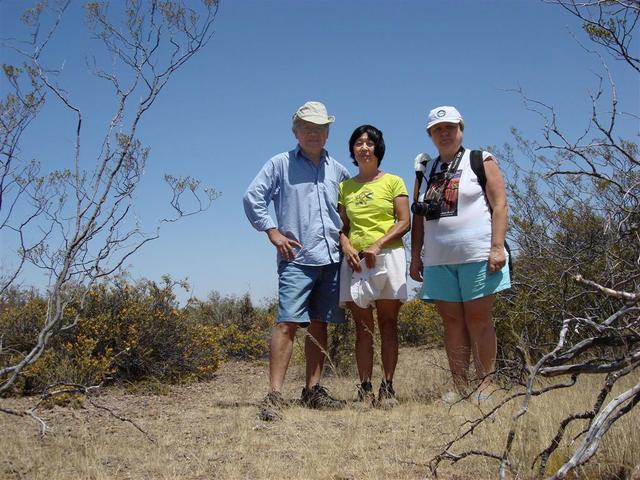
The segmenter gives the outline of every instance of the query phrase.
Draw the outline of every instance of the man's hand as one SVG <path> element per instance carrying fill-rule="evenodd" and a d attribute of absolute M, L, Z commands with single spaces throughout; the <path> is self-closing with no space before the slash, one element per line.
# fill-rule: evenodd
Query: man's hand
<path fill-rule="evenodd" d="M 488 268 L 491 273 L 499 271 L 503 268 L 506 262 L 505 250 L 503 246 L 498 247 L 492 246 L 490 252 L 488 263 Z"/>
<path fill-rule="evenodd" d="M 283 235 L 280 231 L 274 228 L 272 228 L 266 231 L 270 241 L 276 248 L 281 258 L 288 261 L 292 261 L 296 256 L 294 249 L 303 247 L 300 243 Z"/>
<path fill-rule="evenodd" d="M 424 269 L 422 260 L 419 258 L 412 258 L 410 264 L 410 268 L 409 272 L 411 278 L 417 282 L 423 282 L 423 269 Z"/>

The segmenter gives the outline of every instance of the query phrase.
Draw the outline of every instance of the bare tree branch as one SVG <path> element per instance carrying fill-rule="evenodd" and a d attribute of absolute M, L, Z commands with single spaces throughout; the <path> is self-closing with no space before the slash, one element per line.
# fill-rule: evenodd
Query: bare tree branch
<path fill-rule="evenodd" d="M 76 325 L 79 312 L 67 318 L 69 304 L 82 306 L 87 291 L 95 281 L 118 271 L 129 258 L 150 241 L 158 238 L 160 225 L 206 210 L 219 194 L 214 190 L 204 188 L 191 176 L 169 182 L 172 217 L 158 220 L 156 229 L 146 233 L 134 218 L 134 195 L 151 152 L 136 136 L 143 119 L 175 72 L 206 46 L 212 35 L 218 4 L 215 0 L 185 3 L 180 1 L 128 0 L 121 3 L 91 2 L 85 7 L 88 25 L 111 59 L 111 74 L 96 65 L 93 72 L 113 88 L 115 110 L 107 124 L 101 146 L 88 170 L 82 163 L 87 157 L 83 144 L 85 111 L 58 82 L 59 70 L 46 67 L 47 48 L 54 38 L 71 3 L 67 1 L 51 6 L 54 19 L 48 28 L 43 27 L 50 8 L 41 3 L 23 16 L 30 33 L 29 50 L 16 41 L 9 45 L 24 58 L 24 67 L 2 66 L 12 90 L 2 102 L 0 141 L 0 230 L 13 233 L 18 246 L 16 265 L 7 273 L 0 272 L 0 295 L 13 285 L 28 263 L 49 274 L 48 303 L 43 325 L 30 351 L 11 364 L 0 363 L 0 394 L 10 389 L 24 369 L 39 359 L 53 336 Z M 42 108 L 47 95 L 73 114 L 74 143 L 66 169 L 40 175 L 40 164 L 25 164 L 17 153 L 26 129 Z"/>
<path fill-rule="evenodd" d="M 561 447 L 569 452 L 569 459 L 550 478 L 566 478 L 571 471 L 592 459 L 612 425 L 636 407 L 640 394 L 640 387 L 636 385 L 621 393 L 619 380 L 640 371 L 640 162 L 637 144 L 620 137 L 619 131 L 629 125 L 637 131 L 638 112 L 624 112 L 613 77 L 602 52 L 622 61 L 633 70 L 635 79 L 640 71 L 640 60 L 633 42 L 639 26 L 640 4 L 637 0 L 548 0 L 552 4 L 559 5 L 583 22 L 584 32 L 600 51 L 584 48 L 586 52 L 599 58 L 604 75 L 596 77 L 597 87 L 588 97 L 590 112 L 576 136 L 569 134 L 558 111 L 543 101 L 531 98 L 520 88 L 513 89 L 521 98 L 526 109 L 538 115 L 542 124 L 540 141 L 527 140 L 514 129 L 515 140 L 524 158 L 516 162 L 512 148 L 505 148 L 504 157 L 512 174 L 509 184 L 511 221 L 510 237 L 515 247 L 516 291 L 497 302 L 496 322 L 502 338 L 510 337 L 512 354 L 503 346 L 503 365 L 499 372 L 516 391 L 469 423 L 429 463 L 434 474 L 442 460 L 454 462 L 476 455 L 496 461 L 498 477 L 504 479 L 519 459 L 515 446 L 524 433 L 523 419 L 530 415 L 530 402 L 554 390 L 573 387 L 579 378 L 588 376 L 599 385 L 590 408 L 566 412 L 531 464 L 532 477 L 542 478 L 549 467 L 549 457 Z M 461 441 L 516 399 L 522 403 L 512 416 L 502 452 L 456 449 Z M 575 423 L 582 430 L 571 440 L 565 439 L 568 428 Z M 542 390 L 537 386 L 552 378 L 559 381 Z"/>

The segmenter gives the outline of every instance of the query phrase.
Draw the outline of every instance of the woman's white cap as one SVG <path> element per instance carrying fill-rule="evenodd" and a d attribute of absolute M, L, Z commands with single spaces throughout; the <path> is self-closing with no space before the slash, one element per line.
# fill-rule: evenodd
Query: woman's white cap
<path fill-rule="evenodd" d="M 376 255 L 376 265 L 371 269 L 367 267 L 365 259 L 360 259 L 360 272 L 354 271 L 351 278 L 350 291 L 353 301 L 361 308 L 367 308 L 373 304 L 386 284 L 388 277 L 384 255 Z"/>
<path fill-rule="evenodd" d="M 461 123 L 463 120 L 461 115 L 455 107 L 451 106 L 441 106 L 431 110 L 429 113 L 428 118 L 427 130 L 437 124 L 445 122 L 452 123 Z"/>

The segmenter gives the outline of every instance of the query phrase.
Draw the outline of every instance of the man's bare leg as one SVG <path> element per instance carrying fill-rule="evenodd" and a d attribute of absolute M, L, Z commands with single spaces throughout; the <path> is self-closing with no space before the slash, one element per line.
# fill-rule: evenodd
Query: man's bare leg
<path fill-rule="evenodd" d="M 308 328 L 308 334 L 305 339 L 306 378 L 306 386 L 309 388 L 319 383 L 321 378 L 323 366 L 327 349 L 327 323 L 315 320 L 312 320 Z"/>
<path fill-rule="evenodd" d="M 286 372 L 291 358 L 295 336 L 296 332 L 298 328 L 298 324 L 291 322 L 278 323 L 272 330 L 272 334 L 270 350 L 270 362 L 269 366 L 270 376 L 270 385 L 271 391 L 280 392 L 283 385 Z"/>

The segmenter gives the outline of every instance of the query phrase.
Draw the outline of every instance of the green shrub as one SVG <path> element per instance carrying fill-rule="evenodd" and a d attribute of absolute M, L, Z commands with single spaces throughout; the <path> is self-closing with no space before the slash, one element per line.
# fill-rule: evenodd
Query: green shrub
<path fill-rule="evenodd" d="M 443 331 L 442 322 L 433 305 L 425 303 L 417 299 L 413 299 L 408 301 L 401 307 L 398 320 L 398 330 L 399 344 L 405 346 L 409 346 L 430 345 L 439 347 L 443 346 Z"/>
<path fill-rule="evenodd" d="M 151 377 L 171 381 L 207 378 L 218 369 L 220 358 L 217 330 L 209 325 L 200 324 L 189 319 L 184 310 L 178 307 L 170 278 L 165 278 L 161 285 L 145 280 L 132 285 L 125 283 L 108 287 L 102 284 L 91 291 L 80 324 L 80 330 L 97 341 L 93 352 L 98 355 L 110 351 L 113 359 L 112 367 L 119 378 L 134 380 Z"/>
<path fill-rule="evenodd" d="M 86 295 L 83 302 L 70 303 L 65 313 L 65 322 L 78 318 L 76 326 L 51 338 L 47 349 L 36 362 L 26 368 L 15 389 L 28 393 L 42 391 L 46 386 L 59 382 L 89 385 L 112 379 L 133 381 L 152 378 L 170 382 L 209 378 L 217 369 L 220 362 L 219 330 L 212 325 L 199 323 L 190 318 L 177 304 L 171 279 L 166 277 L 161 284 L 146 280 L 133 284 L 120 280 L 94 286 Z M 33 292 L 19 296 L 11 292 L 0 299 L 0 327 L 3 333 L 4 353 L 0 360 L 2 366 L 13 364 L 33 348 L 40 327 L 46 314 L 46 300 Z"/>
<path fill-rule="evenodd" d="M 8 289 L 0 298 L 0 335 L 2 339 L 2 349 L 0 353 L 0 364 L 8 365 L 16 355 L 31 348 L 36 337 L 43 323 L 47 309 L 46 301 L 34 290 L 20 291 L 16 289 Z"/>
<path fill-rule="evenodd" d="M 268 352 L 268 339 L 275 320 L 276 306 L 275 302 L 271 302 L 266 308 L 255 308 L 248 293 L 241 297 L 231 296 L 222 296 L 217 292 L 212 292 L 204 302 L 196 299 L 191 301 L 187 311 L 189 318 L 194 319 L 199 323 L 212 326 L 218 333 L 222 358 L 255 359 L 265 356 Z"/>

